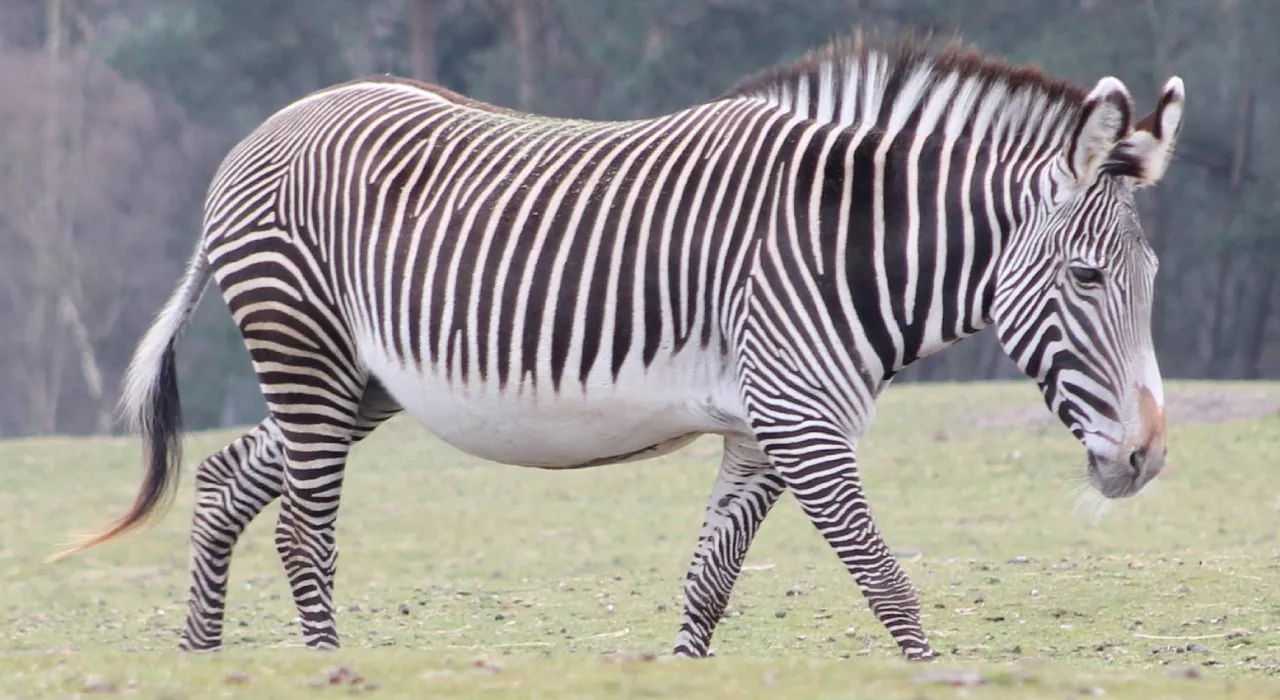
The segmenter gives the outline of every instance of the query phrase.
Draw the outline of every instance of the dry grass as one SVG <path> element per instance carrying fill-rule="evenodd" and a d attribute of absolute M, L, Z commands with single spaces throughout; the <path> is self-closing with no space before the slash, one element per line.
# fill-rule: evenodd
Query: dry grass
<path fill-rule="evenodd" d="M 1172 425 L 1170 470 L 1139 498 L 1116 504 L 1096 523 L 1073 497 L 1081 473 L 1079 447 L 1060 426 L 982 430 L 965 426 L 978 411 L 1044 410 L 1029 384 L 898 387 L 886 394 L 878 426 L 859 452 L 877 517 L 921 592 L 927 630 L 946 659 L 930 666 L 904 664 L 821 538 L 786 498 L 763 528 L 715 642 L 720 657 L 704 664 L 645 659 L 666 651 L 676 629 L 681 580 L 717 463 L 718 443 L 705 439 L 671 458 L 560 474 L 485 464 L 444 447 L 406 420 L 396 420 L 355 451 L 344 494 L 337 593 L 345 650 L 332 655 L 301 651 L 286 585 L 271 543 L 274 507 L 250 529 L 236 554 L 225 653 L 187 657 L 173 651 L 184 610 L 190 487 L 172 513 L 154 528 L 53 566 L 40 562 L 70 531 L 96 526 L 128 505 L 139 475 L 137 443 L 127 439 L 0 441 L 0 600 L 6 616 L 0 697 L 135 689 L 145 696 L 306 696 L 342 664 L 377 685 L 379 697 L 956 697 L 956 683 L 973 697 L 1063 697 L 1103 688 L 1109 697 L 1280 697 L 1270 678 L 1280 667 L 1280 607 L 1274 597 L 1280 492 L 1280 416 Z M 229 440 L 230 433 L 189 437 L 188 464 Z M 1213 386 L 1226 401 L 1242 386 Z M 1169 677 L 1191 667 L 1200 678 Z"/>

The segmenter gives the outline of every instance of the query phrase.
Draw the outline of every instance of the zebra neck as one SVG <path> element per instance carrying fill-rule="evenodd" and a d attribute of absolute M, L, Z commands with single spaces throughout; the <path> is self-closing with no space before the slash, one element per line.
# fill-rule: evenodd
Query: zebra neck
<path fill-rule="evenodd" d="M 1038 199 L 1044 163 L 1025 164 L 1024 159 L 1003 156 L 1018 149 L 935 141 L 913 148 L 914 135 L 900 143 L 871 130 L 840 130 L 825 157 L 817 144 L 806 158 L 827 165 L 809 188 L 800 183 L 795 192 L 795 211 L 803 211 L 815 200 L 821 202 L 821 239 L 827 243 L 819 274 L 833 278 L 822 288 L 835 318 L 850 319 L 846 347 L 862 347 L 874 354 L 887 378 L 911 364 L 985 328 L 991 321 L 998 257 Z"/>

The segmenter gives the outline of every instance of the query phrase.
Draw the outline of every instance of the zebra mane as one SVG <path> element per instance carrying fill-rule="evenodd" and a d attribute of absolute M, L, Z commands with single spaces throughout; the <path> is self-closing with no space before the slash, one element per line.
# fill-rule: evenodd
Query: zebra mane
<path fill-rule="evenodd" d="M 928 113 L 931 120 L 942 119 L 954 126 L 984 115 L 1017 133 L 1032 128 L 1054 140 L 1066 138 L 1068 127 L 1074 124 L 1088 93 L 1070 82 L 1048 76 L 1036 67 L 1014 64 L 981 53 L 978 49 L 957 40 L 938 46 L 928 39 L 920 40 L 908 35 L 891 42 L 867 36 L 860 30 L 838 39 L 792 63 L 774 67 L 743 80 L 720 99 L 755 98 L 818 121 L 846 126 L 873 125 L 893 132 L 907 127 L 911 120 Z"/>

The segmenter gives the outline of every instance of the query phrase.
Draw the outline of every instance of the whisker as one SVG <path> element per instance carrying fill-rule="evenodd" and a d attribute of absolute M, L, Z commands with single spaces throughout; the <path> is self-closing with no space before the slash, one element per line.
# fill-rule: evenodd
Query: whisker
<path fill-rule="evenodd" d="M 1065 477 L 1066 495 L 1068 500 L 1073 502 L 1072 513 L 1075 517 L 1082 517 L 1090 526 L 1097 525 L 1114 507 L 1114 503 L 1095 489 L 1086 472 L 1082 469 L 1074 468 Z"/>
<path fill-rule="evenodd" d="M 1115 501 L 1107 498 L 1100 492 L 1086 485 L 1086 487 L 1078 492 L 1075 509 L 1075 514 L 1084 516 L 1088 520 L 1090 525 L 1097 525 L 1115 506 Z"/>

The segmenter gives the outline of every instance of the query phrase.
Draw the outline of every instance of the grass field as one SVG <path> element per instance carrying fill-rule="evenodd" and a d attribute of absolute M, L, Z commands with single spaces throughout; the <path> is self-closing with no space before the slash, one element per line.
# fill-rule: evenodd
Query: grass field
<path fill-rule="evenodd" d="M 921 593 L 926 628 L 944 660 L 933 664 L 905 664 L 822 539 L 785 496 L 763 528 L 715 641 L 718 658 L 699 663 L 664 659 L 679 617 L 681 581 L 718 461 L 718 442 L 708 438 L 664 460 L 554 474 L 484 463 L 446 448 L 405 419 L 395 420 L 354 451 L 339 523 L 338 621 L 345 649 L 326 655 L 301 650 L 291 600 L 271 542 L 275 506 L 243 538 L 234 563 L 224 653 L 191 657 L 173 651 L 184 614 L 191 469 L 176 508 L 155 527 L 57 564 L 41 563 L 69 533 L 98 526 L 128 506 L 141 473 L 133 439 L 49 439 L 0 442 L 0 639 L 0 698 L 129 692 L 141 697 L 320 697 L 372 692 L 378 697 L 609 697 L 931 698 L 1078 697 L 1280 698 L 1280 542 L 1280 385 L 1175 384 L 1168 388 L 1171 423 L 1169 468 L 1141 497 L 1111 505 L 1099 520 L 1091 503 L 1077 507 L 1083 452 L 1063 428 L 1051 422 L 1030 383 L 893 388 L 884 398 L 878 423 L 859 453 L 877 519 Z M 188 466 L 232 438 L 231 432 L 188 436 Z"/>

